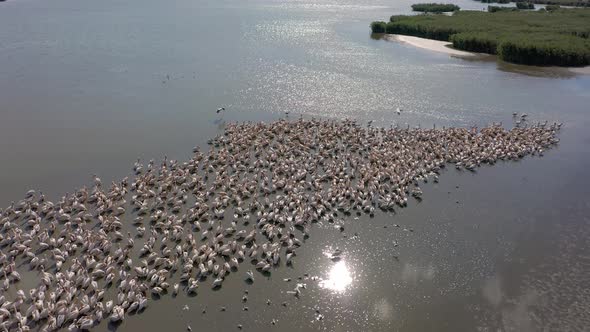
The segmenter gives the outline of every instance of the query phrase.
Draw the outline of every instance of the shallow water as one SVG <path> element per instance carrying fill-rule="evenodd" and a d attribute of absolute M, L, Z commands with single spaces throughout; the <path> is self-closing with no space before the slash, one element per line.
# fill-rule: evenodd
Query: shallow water
<path fill-rule="evenodd" d="M 510 66 L 490 61 L 467 61 L 401 44 L 370 39 L 369 21 L 407 12 L 412 1 L 259 1 L 105 1 L 97 2 L 17 0 L 0 3 L 0 206 L 21 198 L 28 188 L 38 188 L 53 199 L 89 183 L 94 172 L 106 182 L 127 176 L 135 159 L 188 158 L 192 148 L 220 132 L 225 122 L 282 118 L 286 109 L 290 116 L 371 119 L 378 125 L 482 125 L 497 121 L 512 126 L 512 112 L 528 113 L 531 121 L 564 121 L 560 145 L 543 156 L 481 168 L 474 174 L 450 170 L 441 175 L 441 183 L 424 186 L 424 200 L 390 215 L 379 213 L 373 218 L 348 219 L 343 233 L 328 225 L 317 225 L 293 268 L 275 269 L 267 280 L 260 274 L 251 286 L 244 283 L 240 274 L 229 277 L 218 292 L 202 286 L 197 297 L 163 297 L 142 314 L 127 318 L 118 330 L 185 330 L 188 323 L 194 329 L 231 330 L 241 323 L 245 330 L 410 331 L 492 331 L 585 330 L 590 325 L 588 285 L 590 281 L 590 191 L 586 174 L 588 167 L 590 76 L 554 76 L 551 71 Z M 322 280 L 306 280 L 307 287 L 299 301 L 286 293 L 305 272 Z M 336 247 L 344 250 L 344 259 L 337 265 L 323 254 Z M 469 0 L 453 2 L 464 8 L 479 9 L 483 4 Z M 249 290 L 248 311 L 242 311 L 242 291 Z M 214 111 L 223 105 L 228 109 L 219 116 Z M 392 111 L 397 107 L 403 108 L 401 116 Z M 97 330 L 113 328 L 103 324 Z"/>

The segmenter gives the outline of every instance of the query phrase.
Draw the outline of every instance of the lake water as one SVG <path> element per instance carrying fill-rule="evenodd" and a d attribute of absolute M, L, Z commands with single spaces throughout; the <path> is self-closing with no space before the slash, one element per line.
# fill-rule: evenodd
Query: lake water
<path fill-rule="evenodd" d="M 230 276 L 218 292 L 202 289 L 197 297 L 155 300 L 144 314 L 129 317 L 117 328 L 122 331 L 186 330 L 187 323 L 195 330 L 236 330 L 239 323 L 248 331 L 282 330 L 287 331 L 585 331 L 590 325 L 590 184 L 588 173 L 590 165 L 590 76 L 577 76 L 486 61 L 467 61 L 402 44 L 371 39 L 368 23 L 408 11 L 413 1 L 288 0 L 220 1 L 136 1 L 10 0 L 0 5 L 0 207 L 22 198 L 27 189 L 37 188 L 53 199 L 91 182 L 91 174 L 98 174 L 106 182 L 126 176 L 137 158 L 146 160 L 164 157 L 187 160 L 193 147 L 221 132 L 225 123 L 236 121 L 267 121 L 285 116 L 287 109 L 290 117 L 354 118 L 360 121 L 374 120 L 377 125 L 476 126 L 499 122 L 512 127 L 512 112 L 528 113 L 531 121 L 563 121 L 560 145 L 543 156 L 481 168 L 474 174 L 448 170 L 441 177 L 441 183 L 424 186 L 424 199 L 396 213 L 346 220 L 344 232 L 319 224 L 297 257 L 295 267 L 277 269 L 266 280 L 261 276 L 250 286 L 240 276 Z M 287 294 L 299 277 L 308 285 L 299 300 Z M 344 250 L 344 259 L 336 265 L 323 254 L 336 247 Z M 483 3 L 467 0 L 453 2 L 465 9 L 483 9 Z M 241 296 L 249 290 L 248 312 L 242 310 Z M 220 115 L 214 111 L 222 106 L 228 109 Z M 397 107 L 404 109 L 400 116 L 393 112 Z M 103 323 L 96 330 L 112 328 Z"/>

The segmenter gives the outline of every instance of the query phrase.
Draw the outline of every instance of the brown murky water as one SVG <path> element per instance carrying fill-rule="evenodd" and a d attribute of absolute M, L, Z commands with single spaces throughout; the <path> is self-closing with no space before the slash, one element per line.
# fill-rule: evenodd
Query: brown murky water
<path fill-rule="evenodd" d="M 409 331 L 585 331 L 590 324 L 588 287 L 590 283 L 590 195 L 588 171 L 590 76 L 543 75 L 543 70 L 509 66 L 488 61 L 466 61 L 404 45 L 370 39 L 368 22 L 408 11 L 411 2 L 323 1 L 258 1 L 96 2 L 13 0 L 0 5 L 0 206 L 21 198 L 28 188 L 38 188 L 53 199 L 89 183 L 94 172 L 106 183 L 129 174 L 134 159 L 188 158 L 193 145 L 202 145 L 231 121 L 263 121 L 283 116 L 286 109 L 294 116 L 371 119 L 378 125 L 481 125 L 497 121 L 512 126 L 512 112 L 528 113 L 532 121 L 564 121 L 560 145 L 543 156 L 481 168 L 474 174 L 448 170 L 441 177 L 441 183 L 424 186 L 424 200 L 392 214 L 346 219 L 344 232 L 319 223 L 291 268 L 282 267 L 248 285 L 239 274 L 229 277 L 218 292 L 203 286 L 196 297 L 161 298 L 142 314 L 129 317 L 116 330 L 185 330 L 188 323 L 195 330 L 229 331 L 242 323 L 244 330 Z M 299 276 L 308 286 L 299 300 L 288 294 Z M 324 253 L 337 247 L 346 253 L 339 263 L 332 262 Z M 464 8 L 480 9 L 480 2 L 454 1 Z M 242 294 L 249 290 L 248 311 L 243 311 Z M 219 117 L 214 110 L 223 105 L 228 110 Z M 96 330 L 115 329 L 103 323 Z M 403 108 L 401 116 L 392 111 L 397 107 Z"/>

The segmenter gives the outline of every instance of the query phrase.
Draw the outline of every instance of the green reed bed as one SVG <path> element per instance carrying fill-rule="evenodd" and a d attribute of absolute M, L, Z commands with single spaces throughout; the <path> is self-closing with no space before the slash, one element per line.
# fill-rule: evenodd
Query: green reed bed
<path fill-rule="evenodd" d="M 576 7 L 590 7 L 590 0 L 526 0 L 526 2 L 535 4 L 556 5 Z M 475 0 L 484 3 L 501 3 L 506 4 L 512 1 L 510 0 Z M 525 2 L 521 0 L 515 2 Z"/>
<path fill-rule="evenodd" d="M 493 13 L 503 11 L 516 11 L 520 9 L 516 7 L 510 7 L 492 6 L 488 6 L 488 12 Z"/>
<path fill-rule="evenodd" d="M 411 6 L 413 11 L 420 12 L 436 13 L 451 12 L 460 10 L 460 7 L 456 5 L 452 4 L 432 3 L 417 3 L 419 4 L 414 4 Z"/>
<path fill-rule="evenodd" d="M 497 54 L 501 59 L 509 62 L 532 65 L 581 66 L 590 65 L 590 9 L 559 9 L 551 11 L 501 11 L 492 13 L 473 11 L 458 11 L 451 16 L 439 15 L 392 16 L 389 22 L 374 22 L 371 26 L 373 32 L 407 35 L 452 42 L 454 47 L 462 50 L 493 54 Z"/>

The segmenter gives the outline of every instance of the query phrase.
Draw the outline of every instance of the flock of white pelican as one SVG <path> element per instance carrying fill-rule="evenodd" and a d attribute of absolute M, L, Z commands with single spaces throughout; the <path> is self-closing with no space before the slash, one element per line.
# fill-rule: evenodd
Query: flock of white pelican
<path fill-rule="evenodd" d="M 237 123 L 227 125 L 223 134 L 209 141 L 210 149 L 206 153 L 195 147 L 192 159 L 185 162 L 165 159 L 161 162 L 135 163 L 132 176 L 105 186 L 96 175 L 92 185 L 67 194 L 55 202 L 49 201 L 42 193 L 32 190 L 21 200 L 0 211 L 0 331 L 90 329 L 105 320 L 115 323 L 123 321 L 127 314 L 144 311 L 150 300 L 163 296 L 175 296 L 181 292 L 196 294 L 199 287 L 222 287 L 225 279 L 237 273 L 250 283 L 256 278 L 253 270 L 268 274 L 277 266 L 293 264 L 303 237 L 308 236 L 315 222 L 333 222 L 351 213 L 373 214 L 375 209 L 390 210 L 406 205 L 410 196 L 418 198 L 422 195 L 419 185 L 431 179 L 436 183 L 441 169 L 448 165 L 473 171 L 482 164 L 492 164 L 501 160 L 517 160 L 527 155 L 542 155 L 543 151 L 557 143 L 558 124 L 540 124 L 507 130 L 498 125 L 481 128 L 375 128 L 348 121 L 301 120 L 281 120 L 270 123 Z M 26 280 L 34 282 L 23 289 Z"/>

